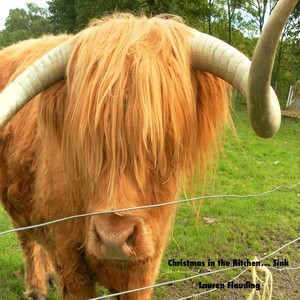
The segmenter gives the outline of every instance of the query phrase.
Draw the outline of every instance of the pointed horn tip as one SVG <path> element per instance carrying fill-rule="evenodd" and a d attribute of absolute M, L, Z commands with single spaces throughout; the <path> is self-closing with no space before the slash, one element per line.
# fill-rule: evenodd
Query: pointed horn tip
<path fill-rule="evenodd" d="M 271 105 L 267 108 L 263 107 L 254 108 L 251 104 L 248 109 L 248 113 L 251 124 L 254 131 L 258 136 L 265 139 L 270 138 L 275 135 L 278 131 L 280 127 L 281 123 L 281 111 L 279 103 L 276 95 L 273 95 L 271 101 L 270 100 Z"/>
<path fill-rule="evenodd" d="M 271 124 L 267 129 L 266 125 L 263 129 L 261 127 L 256 124 L 252 122 L 252 127 L 257 136 L 258 136 L 262 138 L 267 139 L 273 137 L 278 131 L 280 126 L 281 120 L 281 116 L 278 124 Z"/>

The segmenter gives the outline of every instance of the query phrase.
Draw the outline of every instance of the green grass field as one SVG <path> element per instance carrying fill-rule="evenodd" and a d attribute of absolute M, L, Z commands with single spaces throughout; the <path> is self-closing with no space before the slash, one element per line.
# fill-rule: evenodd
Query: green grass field
<path fill-rule="evenodd" d="M 240 199 L 228 198 L 206 199 L 201 201 L 200 218 L 198 222 L 191 204 L 179 204 L 172 236 L 163 260 L 159 282 L 182 278 L 193 274 L 200 268 L 176 267 L 169 267 L 168 259 L 183 260 L 204 261 L 206 265 L 202 269 L 207 271 L 208 260 L 215 261 L 221 258 L 225 260 L 254 258 L 253 256 L 262 257 L 288 242 L 298 237 L 300 226 L 300 186 L 290 190 L 281 190 L 263 197 L 248 198 Z M 265 140 L 256 137 L 250 127 L 244 105 L 240 104 L 235 109 L 234 121 L 237 133 L 238 139 L 229 133 L 224 143 L 224 152 L 220 158 L 217 172 L 207 184 L 206 195 L 235 195 L 258 194 L 272 189 L 280 185 L 290 186 L 300 181 L 300 121 L 289 119 L 283 119 L 281 128 L 278 134 L 271 139 Z M 0 236 L 0 299 L 20 299 L 24 288 L 22 277 L 23 271 L 21 254 L 14 235 Z M 291 267 L 300 261 L 300 255 L 292 246 L 281 251 L 281 258 L 288 259 Z M 10 224 L 4 211 L 0 207 L 0 232 L 10 228 Z M 168 299 L 168 289 L 159 287 L 155 292 L 155 299 Z M 204 221 L 204 217 L 213 219 L 214 224 L 208 224 Z M 229 279 L 238 273 L 232 271 L 226 275 Z M 217 299 L 218 293 L 211 294 L 211 299 Z M 58 299 L 53 292 L 49 299 Z"/>

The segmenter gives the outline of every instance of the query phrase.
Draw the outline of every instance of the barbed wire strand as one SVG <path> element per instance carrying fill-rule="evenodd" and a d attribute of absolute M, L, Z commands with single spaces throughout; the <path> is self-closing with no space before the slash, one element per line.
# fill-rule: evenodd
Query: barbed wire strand
<path fill-rule="evenodd" d="M 178 300 L 184 300 L 189 299 L 203 295 L 210 293 L 219 289 L 215 288 L 214 288 L 200 293 L 194 294 L 192 294 L 192 295 L 177 299 Z M 228 283 L 237 279 L 247 271 L 247 269 L 245 269 L 236 276 L 224 283 L 225 286 Z M 240 268 L 242 267 L 237 267 Z"/>
<path fill-rule="evenodd" d="M 297 238 L 287 243 L 274 251 L 258 260 L 259 261 L 265 260 L 266 259 L 272 256 L 281 250 L 299 241 L 300 239 L 300 237 Z M 204 292 L 196 294 L 193 294 L 189 296 L 177 299 L 178 300 L 184 300 L 189 299 L 200 296 L 206 294 L 210 293 L 217 290 L 217 288 L 213 288 Z M 296 267 L 288 267 L 280 268 L 269 266 L 266 268 L 272 269 L 278 271 L 284 271 L 299 270 L 300 268 L 300 266 Z M 223 284 L 226 284 L 231 281 L 233 281 L 239 278 L 243 273 L 247 271 L 247 269 L 244 270 L 244 271 L 239 274 L 235 277 Z"/>
<path fill-rule="evenodd" d="M 207 294 L 208 294 L 217 290 L 217 288 L 215 288 L 213 289 L 207 290 L 207 291 L 195 294 L 181 298 L 176 299 L 178 300 L 185 300 L 200 296 Z M 300 268 L 300 266 L 296 267 L 286 267 L 282 268 L 272 267 L 267 267 L 269 268 L 278 271 L 283 271 L 287 270 L 290 271 L 295 270 L 299 270 Z M 237 279 L 243 274 L 247 271 L 249 270 L 247 269 L 244 270 L 236 276 L 234 277 L 230 280 L 224 283 L 226 285 L 228 282 L 233 281 Z"/>
<path fill-rule="evenodd" d="M 271 190 L 263 192 L 259 194 L 237 195 L 214 195 L 202 196 L 185 199 L 164 203 L 141 206 L 113 210 L 96 212 L 87 213 L 70 216 L 50 221 L 34 225 L 23 227 L 16 228 L 0 232 L 0 236 L 16 232 L 33 229 L 55 224 L 73 219 L 86 217 L 104 214 L 115 213 L 137 210 L 141 209 L 158 208 L 163 206 L 176 205 L 190 202 L 200 200 L 211 199 L 215 199 L 224 198 L 222 199 L 233 198 L 238 199 L 262 197 L 276 192 L 282 189 L 290 190 L 300 185 L 300 182 L 299 182 L 291 186 L 281 185 Z"/>
<path fill-rule="evenodd" d="M 272 256 L 281 250 L 285 248 L 294 243 L 298 242 L 300 239 L 300 237 L 299 237 L 295 239 L 279 248 L 271 253 L 261 258 L 260 261 L 264 260 L 270 257 L 271 256 Z"/>
<path fill-rule="evenodd" d="M 241 268 L 240 266 L 234 266 L 236 267 L 231 267 L 213 271 L 211 271 L 187 277 L 188 278 L 179 279 L 161 283 L 156 284 L 149 286 L 147 286 L 130 290 L 129 290 L 122 292 L 115 293 L 108 295 L 104 295 L 99 297 L 93 298 L 88 299 L 90 300 L 96 300 L 105 299 L 122 295 L 129 293 L 155 288 L 172 284 L 177 283 L 183 282 L 189 280 L 205 276 L 212 274 L 224 272 L 229 270 Z M 243 273 L 248 270 L 245 270 L 241 273 Z"/>
<path fill-rule="evenodd" d="M 258 261 L 262 261 L 272 256 L 281 250 L 299 241 L 300 239 L 300 237 L 297 238 L 287 243 L 274 251 L 258 260 Z M 182 298 L 176 299 L 179 300 L 184 300 L 189 299 L 206 294 L 210 293 L 217 290 L 217 288 L 214 288 L 201 293 L 195 294 Z M 278 271 L 284 271 L 299 270 L 300 268 L 300 266 L 296 267 L 288 267 L 280 268 L 269 266 L 266 268 L 272 269 Z M 233 281 L 239 278 L 243 273 L 247 271 L 247 269 L 244 270 L 244 271 L 239 274 L 235 277 L 223 284 L 226 284 L 231 281 Z"/>
<path fill-rule="evenodd" d="M 147 289 L 153 288 L 157 288 L 159 287 L 182 282 L 201 277 L 214 274 L 223 272 L 235 269 L 242 268 L 242 266 L 235 266 L 231 267 L 222 269 L 198 274 L 181 279 L 166 282 L 157 284 L 151 286 L 147 286 L 139 288 L 111 294 L 89 299 L 90 300 L 99 300 L 122 295 L 129 293 L 140 291 Z M 266 259 L 292 244 L 300 240 L 300 237 L 289 242 L 271 253 L 258 260 L 259 261 Z M 178 298 L 177 300 L 184 300 L 189 299 L 210 293 L 217 290 L 217 288 L 215 288 L 199 293 L 190 295 L 182 298 Z M 295 270 L 300 269 L 300 266 L 296 267 L 284 268 L 269 267 L 278 271 L 289 270 Z M 224 283 L 225 285 L 229 282 L 237 279 L 247 271 L 248 271 L 247 267 L 236 276 Z"/>
<path fill-rule="evenodd" d="M 269 266 L 268 268 L 273 270 L 280 271 L 280 272 L 283 271 L 290 271 L 299 270 L 300 268 L 300 266 L 296 267 L 283 267 L 281 268 Z"/>

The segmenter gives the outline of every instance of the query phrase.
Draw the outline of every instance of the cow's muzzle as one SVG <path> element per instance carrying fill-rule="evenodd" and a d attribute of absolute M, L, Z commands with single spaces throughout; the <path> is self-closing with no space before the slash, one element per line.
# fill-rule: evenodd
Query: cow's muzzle
<path fill-rule="evenodd" d="M 92 217 L 89 235 L 89 247 L 95 256 L 101 259 L 118 260 L 136 260 L 136 250 L 139 237 L 143 230 L 141 224 L 135 220 L 121 215 L 113 214 L 105 216 L 98 216 Z"/>

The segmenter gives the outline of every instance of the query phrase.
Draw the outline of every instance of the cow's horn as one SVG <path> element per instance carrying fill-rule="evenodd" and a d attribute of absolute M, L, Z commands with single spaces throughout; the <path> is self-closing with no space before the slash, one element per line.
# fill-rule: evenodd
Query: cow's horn
<path fill-rule="evenodd" d="M 67 64 L 72 48 L 73 39 L 68 40 L 50 51 L 30 66 L 11 83 L 0 95 L 0 130 L 4 127 L 15 114 L 31 99 L 42 91 L 64 78 Z"/>
<path fill-rule="evenodd" d="M 192 64 L 194 68 L 211 73 L 225 80 L 239 90 L 247 99 L 248 112 L 253 128 L 257 135 L 265 138 L 270 137 L 276 133 L 279 128 L 281 119 L 281 115 L 279 103 L 276 94 L 270 86 L 271 76 L 277 45 L 281 35 L 282 30 L 289 15 L 298 1 L 296 0 L 281 0 L 275 8 L 260 38 L 254 54 L 252 68 L 250 60 L 237 50 L 229 45 L 213 37 L 204 35 L 194 30 L 192 41 Z"/>
<path fill-rule="evenodd" d="M 60 80 L 64 77 L 67 63 L 72 47 L 72 40 L 69 40 L 51 51 L 31 66 L 3 91 L 0 96 L 0 129 L 4 127 L 13 116 L 17 112 L 32 98 L 43 90 Z M 215 38 L 194 30 L 191 40 L 192 55 L 191 60 L 194 68 L 211 73 L 227 81 L 240 91 L 245 96 L 247 95 L 248 79 L 251 62 L 244 55 L 234 48 L 227 44 Z M 269 137 L 277 131 L 280 123 L 280 110 L 277 98 L 272 89 L 268 87 L 271 97 L 267 97 L 261 100 L 256 97 L 257 100 L 249 106 L 250 115 L 254 129 L 258 135 L 265 137 Z M 261 114 L 256 113 L 256 107 L 269 107 L 268 116 L 262 112 Z M 254 72 L 252 76 L 256 77 Z M 262 106 L 261 103 L 267 103 Z"/>
<path fill-rule="evenodd" d="M 191 39 L 192 45 L 192 59 L 191 63 L 194 69 L 208 72 L 222 78 L 243 94 L 247 99 L 247 103 L 248 113 L 252 124 L 257 122 L 254 121 L 260 116 L 249 112 L 255 110 L 256 107 L 261 105 L 260 102 L 266 103 L 271 109 L 265 119 L 261 120 L 259 128 L 253 126 L 254 131 L 261 137 L 269 137 L 276 133 L 280 125 L 281 117 L 279 103 L 276 95 L 272 88 L 268 85 L 269 94 L 271 94 L 271 97 L 265 97 L 257 96 L 256 101 L 250 104 L 247 95 L 249 72 L 250 74 L 251 61 L 236 49 L 224 42 L 211 36 L 205 36 L 201 33 L 194 31 L 193 38 Z"/>
<path fill-rule="evenodd" d="M 254 131 L 259 135 L 263 137 L 268 137 L 274 134 L 280 126 L 280 106 L 274 101 L 268 101 L 269 98 L 275 99 L 274 91 L 269 89 L 271 82 L 271 77 L 277 48 L 282 31 L 285 25 L 286 21 L 299 0 L 280 0 L 271 14 L 265 26 L 257 44 L 253 57 L 248 82 L 248 111 Z"/>

